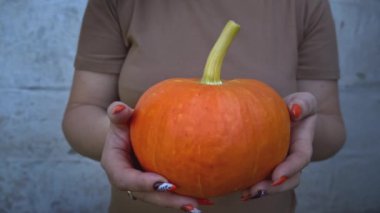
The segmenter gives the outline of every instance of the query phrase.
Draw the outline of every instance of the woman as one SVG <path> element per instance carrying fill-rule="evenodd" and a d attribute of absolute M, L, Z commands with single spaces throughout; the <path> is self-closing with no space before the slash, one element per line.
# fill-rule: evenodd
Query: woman
<path fill-rule="evenodd" d="M 294 189 L 299 183 L 301 171 L 309 162 L 326 159 L 334 155 L 343 145 L 345 138 L 345 132 L 339 106 L 337 81 L 339 77 L 339 73 L 335 31 L 328 0 L 289 0 L 285 1 L 267 0 L 238 1 L 218 0 L 203 1 L 165 0 L 89 0 L 83 22 L 76 60 L 73 84 L 63 123 L 64 132 L 71 146 L 82 155 L 96 160 L 100 160 L 113 186 L 110 212 L 176 212 L 181 209 L 187 212 L 227 212 L 294 212 L 296 203 Z M 133 156 L 129 142 L 127 122 L 140 95 L 153 84 L 165 79 L 175 77 L 200 77 L 207 55 L 225 23 L 230 19 L 234 20 L 243 27 L 230 49 L 225 61 L 222 74 L 224 79 L 241 78 L 254 78 L 267 83 L 283 96 L 289 107 L 292 117 L 292 140 L 289 155 L 273 172 L 271 179 L 259 183 L 244 191 L 212 200 L 200 200 L 174 194 L 175 186 L 158 174 L 142 172 L 134 167 Z"/>

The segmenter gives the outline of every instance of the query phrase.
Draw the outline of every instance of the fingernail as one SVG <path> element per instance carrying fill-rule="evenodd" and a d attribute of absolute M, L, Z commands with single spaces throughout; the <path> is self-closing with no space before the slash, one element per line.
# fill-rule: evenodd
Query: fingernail
<path fill-rule="evenodd" d="M 264 190 L 258 190 L 256 194 L 248 199 L 257 199 L 265 196 L 269 194 Z"/>
<path fill-rule="evenodd" d="M 300 105 L 298 104 L 293 104 L 291 108 L 291 112 L 293 116 L 294 119 L 298 119 L 301 115 L 302 113 L 302 109 Z"/>
<path fill-rule="evenodd" d="M 261 198 L 262 197 L 268 195 L 268 193 L 264 190 L 258 190 L 256 194 L 253 196 L 248 192 L 244 193 L 241 197 L 241 201 L 245 202 L 249 200 Z"/>
<path fill-rule="evenodd" d="M 241 197 L 241 201 L 243 201 L 244 202 L 249 200 L 252 196 L 249 192 L 244 192 Z"/>
<path fill-rule="evenodd" d="M 182 210 L 188 213 L 201 213 L 201 211 L 193 206 L 194 205 L 189 204 L 187 205 L 185 205 L 181 207 L 181 211 Z"/>
<path fill-rule="evenodd" d="M 164 182 L 158 182 L 154 183 L 153 187 L 155 191 L 162 192 L 172 192 L 176 190 L 176 186 L 170 183 Z"/>
<path fill-rule="evenodd" d="M 112 110 L 112 114 L 117 114 L 123 111 L 126 107 L 124 105 L 120 104 L 116 105 Z"/>
<path fill-rule="evenodd" d="M 202 199 L 204 198 L 200 199 L 197 199 L 198 204 L 203 205 L 214 205 L 214 201 L 213 203 L 212 201 L 208 199 Z"/>
<path fill-rule="evenodd" d="M 270 185 L 274 186 L 278 186 L 282 184 L 287 180 L 288 180 L 288 177 L 286 176 L 282 176 L 277 180 L 275 181 Z"/>

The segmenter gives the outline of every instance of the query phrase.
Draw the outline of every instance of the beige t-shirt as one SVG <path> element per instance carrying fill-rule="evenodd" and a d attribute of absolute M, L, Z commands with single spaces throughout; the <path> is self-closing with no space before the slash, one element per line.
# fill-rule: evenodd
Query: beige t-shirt
<path fill-rule="evenodd" d="M 148 87 L 164 79 L 175 77 L 201 77 L 208 54 L 227 21 L 231 19 L 241 25 L 241 29 L 226 56 L 222 71 L 222 78 L 226 80 L 236 78 L 253 78 L 266 82 L 284 96 L 297 91 L 296 81 L 300 79 L 321 80 L 335 80 L 339 78 L 339 72 L 335 31 L 328 0 L 89 0 L 82 26 L 75 66 L 79 70 L 119 74 L 119 96 L 121 100 L 133 107 L 140 96 Z M 240 204 L 238 195 L 224 198 L 221 207 L 208 208 L 207 212 L 226 212 L 235 211 L 247 212 L 256 210 L 260 212 L 291 212 L 294 205 L 294 193 L 290 191 L 243 205 Z M 111 209 L 116 212 L 158 212 L 157 208 L 137 202 L 129 202 L 125 194 L 113 190 Z"/>

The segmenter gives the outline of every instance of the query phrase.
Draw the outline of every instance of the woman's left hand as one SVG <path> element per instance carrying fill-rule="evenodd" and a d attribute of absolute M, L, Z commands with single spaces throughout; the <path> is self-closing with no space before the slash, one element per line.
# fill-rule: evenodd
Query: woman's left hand
<path fill-rule="evenodd" d="M 313 141 L 316 122 L 317 100 L 311 93 L 305 92 L 297 92 L 299 93 L 294 93 L 284 98 L 289 109 L 292 122 L 291 127 L 291 142 L 288 155 L 284 161 L 275 168 L 271 176 L 271 180 L 265 180 L 260 182 L 248 189 L 243 191 L 241 198 L 244 202 L 245 201 L 262 197 L 266 195 L 270 195 L 296 188 L 300 182 L 300 177 L 302 169 L 308 165 L 311 160 L 313 148 Z"/>

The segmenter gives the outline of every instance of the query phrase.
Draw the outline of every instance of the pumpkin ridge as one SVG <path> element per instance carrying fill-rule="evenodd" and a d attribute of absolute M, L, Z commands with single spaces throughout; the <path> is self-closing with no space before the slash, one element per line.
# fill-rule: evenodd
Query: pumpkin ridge
<path fill-rule="evenodd" d="M 266 106 L 267 105 L 267 101 L 262 101 L 267 99 L 268 93 L 263 91 L 262 92 L 262 85 L 256 83 L 256 80 L 253 87 L 260 88 L 261 88 L 261 91 L 259 88 L 255 94 L 255 98 L 259 101 L 256 102 L 256 106 L 259 106 L 259 108 L 263 109 L 266 116 L 268 116 L 268 113 L 271 113 Z M 273 153 L 268 153 L 258 152 L 256 156 L 256 162 L 264 161 L 262 160 L 266 159 L 266 157 L 261 155 L 265 155 L 267 156 L 272 154 Z M 265 138 L 261 138 L 262 141 L 264 141 L 264 143 L 260 143 L 260 148 L 257 150 L 262 150 L 266 143 L 268 138 L 266 136 Z M 256 166 L 255 170 L 251 172 L 253 172 L 254 175 L 255 174 L 259 168 Z M 267 121 L 266 119 L 264 125 L 268 125 Z M 258 163 L 259 165 L 261 164 L 259 163 Z M 267 163 L 269 162 L 264 162 Z M 259 177 L 262 178 L 264 177 Z"/>
<path fill-rule="evenodd" d="M 199 191 L 201 195 L 203 195 L 203 191 L 201 178 L 201 174 L 199 172 L 197 175 L 198 185 Z M 201 159 L 203 159 L 201 155 L 201 143 L 196 144 L 198 145 L 197 148 L 197 153 L 198 157 L 196 158 Z"/>
<path fill-rule="evenodd" d="M 154 153 L 152 159 L 153 163 L 154 171 L 159 171 L 159 168 L 161 168 L 159 165 L 160 160 L 157 160 L 157 155 L 161 153 L 160 151 L 162 148 L 160 145 L 160 141 L 158 141 L 163 139 L 161 138 L 154 137 L 154 139 L 155 139 L 153 144 L 154 148 L 153 147 Z M 162 94 L 168 93 L 165 91 L 170 91 L 174 90 L 171 88 L 176 86 L 172 84 L 171 85 L 170 81 L 167 81 L 162 83 L 159 88 L 160 88 Z M 159 109 L 155 111 L 166 111 L 161 109 L 165 109 L 168 107 L 164 107 L 163 108 L 164 104 L 160 104 L 158 105 Z M 165 86 L 169 88 L 165 90 L 166 89 L 162 90 L 161 88 L 166 88 L 162 85 L 167 85 Z M 163 117 L 167 117 L 166 114 L 163 114 L 161 118 Z M 157 135 L 161 135 L 159 134 L 154 134 Z M 166 95 L 162 95 L 160 96 L 164 96 Z M 161 123 L 163 122 L 158 122 Z M 166 112 L 167 114 L 167 111 Z M 157 132 L 157 129 L 156 130 Z"/>
<path fill-rule="evenodd" d="M 199 190 L 199 194 L 201 195 L 202 198 L 204 196 L 203 187 L 202 188 L 201 174 L 198 173 L 198 182 L 199 188 L 198 186 Z"/>
<path fill-rule="evenodd" d="M 241 117 L 247 116 L 252 117 L 256 117 L 256 111 L 254 112 L 248 110 L 251 106 L 250 107 L 251 104 L 255 106 L 257 102 L 257 99 L 255 95 L 248 89 L 245 86 L 237 84 L 233 87 L 231 87 L 235 97 L 239 97 L 240 96 L 244 93 L 246 94 L 247 98 L 245 98 L 237 99 L 239 103 L 240 109 L 240 114 L 245 114 L 243 113 L 249 112 L 249 114 L 244 115 Z M 254 156 L 254 162 L 258 162 L 260 158 L 260 154 L 257 149 L 254 149 L 250 151 L 250 155 Z M 254 176 L 251 174 L 256 174 L 258 167 L 253 162 L 251 166 L 251 167 L 248 171 L 249 176 Z M 245 146 L 250 147 L 250 143 L 254 143 L 246 139 L 241 139 L 245 141 L 246 141 Z M 255 137 L 257 136 L 247 135 L 249 134 L 244 134 L 245 138 Z M 253 125 L 258 125 L 255 123 L 253 123 Z M 255 129 L 258 127 L 254 127 Z M 242 187 L 246 187 L 248 186 L 244 186 Z"/>
<path fill-rule="evenodd" d="M 157 147 L 158 147 L 157 143 L 158 145 L 158 140 L 156 139 L 153 145 L 154 146 L 153 150 L 154 150 L 153 158 L 152 156 L 153 162 L 153 167 L 154 171 L 158 171 L 159 166 L 158 168 L 157 163 L 157 150 L 158 152 Z"/>
<path fill-rule="evenodd" d="M 153 160 L 152 164 L 153 162 L 154 171 L 159 171 L 158 167 L 159 169 L 160 167 L 158 166 L 157 155 L 159 153 L 160 147 L 158 143 L 159 143 L 159 139 L 156 137 L 153 138 L 155 139 L 153 144 L 154 148 L 153 147 L 154 153 L 152 157 L 152 162 Z M 161 105 L 157 105 L 161 107 L 162 107 L 162 103 Z M 160 111 L 162 110 L 157 110 Z M 155 134 L 158 135 L 160 134 Z"/>

